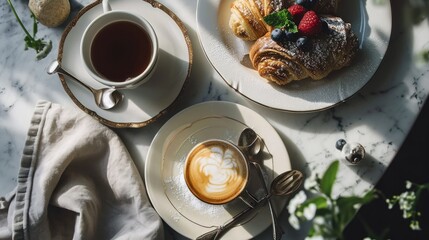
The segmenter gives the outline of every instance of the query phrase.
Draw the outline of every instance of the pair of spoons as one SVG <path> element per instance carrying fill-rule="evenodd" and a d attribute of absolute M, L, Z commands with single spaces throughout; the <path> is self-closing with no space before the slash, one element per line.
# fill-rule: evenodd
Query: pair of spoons
<path fill-rule="evenodd" d="M 62 68 L 59 62 L 56 60 L 49 65 L 47 69 L 47 73 L 51 75 L 51 74 L 58 73 L 68 77 L 73 80 L 80 84 L 89 90 L 93 94 L 95 102 L 97 106 L 104 110 L 107 110 L 112 108 L 119 104 L 123 100 L 124 96 L 117 89 L 113 88 L 107 88 L 95 89 L 87 85 Z"/>
<path fill-rule="evenodd" d="M 277 222 L 277 217 L 274 211 L 270 200 L 273 195 L 280 196 L 287 196 L 295 192 L 301 185 L 303 181 L 303 175 L 300 171 L 294 170 L 287 171 L 274 178 L 270 186 L 270 190 L 269 192 L 264 180 L 261 166 L 254 157 L 258 155 L 262 150 L 264 145 L 262 140 L 251 128 L 246 128 L 240 135 L 238 146 L 248 154 L 251 163 L 255 165 L 260 180 L 264 188 L 266 195 L 257 201 L 255 205 L 247 208 L 233 217 L 222 225 L 213 230 L 206 233 L 198 237 L 197 240 L 212 240 L 219 239 L 228 231 L 250 217 L 251 214 L 259 209 L 267 203 L 268 203 L 271 215 L 273 226 L 273 239 L 280 239 L 283 234 L 283 232 Z"/>

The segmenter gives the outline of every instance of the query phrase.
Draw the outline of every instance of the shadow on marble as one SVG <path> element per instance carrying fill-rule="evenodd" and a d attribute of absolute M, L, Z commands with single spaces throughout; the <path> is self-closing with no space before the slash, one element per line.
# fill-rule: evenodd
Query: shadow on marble
<path fill-rule="evenodd" d="M 429 103 L 427 100 L 412 129 L 406 138 L 404 143 L 383 176 L 377 184 L 375 188 L 381 191 L 387 197 L 394 195 L 398 195 L 405 190 L 405 181 L 408 180 L 420 184 L 424 184 L 429 182 L 429 175 L 426 173 L 429 168 L 427 157 L 427 147 L 429 144 L 429 114 Z M 388 209 L 384 198 L 379 198 L 369 204 L 362 207 L 356 216 L 345 230 L 345 236 L 355 239 L 362 239 L 368 236 L 363 221 L 370 227 L 374 233 L 379 234 L 388 229 L 387 234 L 394 239 L 426 239 L 429 234 L 429 205 L 425 204 L 429 199 L 429 193 L 427 192 L 422 195 L 418 208 L 421 213 L 420 221 L 421 231 L 414 231 L 409 228 L 407 221 L 403 219 L 402 212 L 398 208 Z"/>
<path fill-rule="evenodd" d="M 84 5 L 80 2 L 76 0 L 70 0 L 70 5 L 71 9 L 70 10 L 70 14 L 68 18 L 60 27 L 64 27 L 63 28 L 68 25 L 71 20 L 76 16 L 78 12 L 84 8 Z"/>
<path fill-rule="evenodd" d="M 365 157 L 359 164 L 356 165 L 344 164 L 360 177 L 358 181 L 363 180 L 371 184 L 377 183 L 376 179 L 378 179 L 385 171 L 387 167 L 386 165 L 369 154 L 366 154 Z"/>
<path fill-rule="evenodd" d="M 287 149 L 289 156 L 291 164 L 291 168 L 294 169 L 298 170 L 304 173 L 306 177 L 311 176 L 311 171 L 310 173 L 308 167 L 308 163 L 305 159 L 303 155 L 296 144 L 287 136 L 281 132 L 277 131 Z"/>

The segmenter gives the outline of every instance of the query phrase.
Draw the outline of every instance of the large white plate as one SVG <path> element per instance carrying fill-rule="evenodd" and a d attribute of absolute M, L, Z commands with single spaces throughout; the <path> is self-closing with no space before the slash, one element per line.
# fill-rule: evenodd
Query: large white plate
<path fill-rule="evenodd" d="M 230 6 L 233 0 L 199 0 L 197 8 L 197 30 L 201 44 L 210 62 L 223 78 L 228 85 L 247 98 L 262 105 L 279 110 L 295 112 L 307 112 L 327 109 L 346 100 L 363 87 L 371 78 L 377 69 L 387 49 L 391 31 L 391 14 L 390 1 L 383 1 L 377 5 L 377 1 L 357 0 L 341 2 L 338 14 L 347 22 L 351 22 L 353 31 L 358 35 L 361 50 L 350 66 L 332 73 L 325 79 L 320 81 L 306 80 L 298 81 L 282 87 L 269 83 L 264 79 L 252 68 L 248 55 L 252 42 L 246 42 L 234 36 L 228 24 L 230 13 Z"/>
<path fill-rule="evenodd" d="M 112 127 L 142 127 L 154 121 L 167 110 L 180 94 L 188 80 L 192 63 L 192 49 L 190 39 L 184 25 L 178 17 L 166 7 L 153 0 L 154 4 L 141 0 L 111 0 L 110 4 L 113 10 L 123 10 L 144 16 L 152 25 L 158 37 L 160 53 L 155 71 L 151 79 L 137 88 L 128 90 L 121 90 L 125 96 L 124 101 L 118 106 L 110 110 L 103 110 L 97 107 L 90 92 L 81 86 L 59 75 L 65 90 L 77 106 L 101 122 Z M 80 11 L 78 15 L 68 26 L 63 34 L 60 44 L 58 59 L 65 69 L 87 84 L 95 88 L 100 88 L 104 86 L 91 78 L 84 68 L 81 58 L 79 49 L 82 35 L 85 29 L 91 21 L 102 13 L 101 1 L 96 1 Z"/>
<path fill-rule="evenodd" d="M 145 181 L 148 195 L 155 209 L 167 224 L 179 233 L 189 238 L 193 239 L 230 219 L 234 215 L 246 207 L 239 199 L 224 206 L 206 204 L 194 196 L 186 186 L 183 176 L 183 165 L 186 155 L 196 143 L 212 138 L 216 138 L 236 142 L 242 130 L 247 127 L 254 129 L 264 140 L 266 144 L 263 164 L 266 170 L 266 180 L 270 182 L 274 177 L 283 172 L 291 169 L 290 162 L 287 151 L 280 137 L 271 125 L 261 116 L 248 108 L 234 103 L 222 102 L 205 102 L 190 107 L 180 112 L 170 119 L 159 131 L 152 142 L 145 163 Z M 234 228 L 225 235 L 225 239 L 249 239 L 260 233 L 271 224 L 268 208 L 264 208 L 250 220 L 244 224 Z M 278 198 L 275 205 L 280 208 L 284 207 L 285 199 Z"/>

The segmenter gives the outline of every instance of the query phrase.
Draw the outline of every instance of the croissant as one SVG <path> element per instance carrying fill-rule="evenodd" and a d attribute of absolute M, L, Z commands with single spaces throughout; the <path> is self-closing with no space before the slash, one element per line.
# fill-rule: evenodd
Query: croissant
<path fill-rule="evenodd" d="M 231 15 L 229 21 L 229 25 L 233 32 L 236 36 L 245 40 L 253 41 L 261 37 L 271 30 L 271 27 L 264 22 L 263 17 L 286 8 L 294 4 L 296 0 L 235 0 L 231 6 Z M 319 0 L 314 10 L 319 13 L 327 13 L 331 14 L 335 13 L 340 0 Z"/>
<path fill-rule="evenodd" d="M 254 67 L 262 77 L 279 85 L 284 85 L 292 81 L 308 78 L 316 80 L 324 78 L 331 72 L 348 65 L 356 54 L 359 49 L 357 36 L 351 30 L 351 24 L 344 22 L 341 18 L 332 16 L 321 16 L 321 19 L 327 22 L 330 31 L 315 38 L 311 39 L 312 43 L 311 45 L 312 49 L 305 51 L 297 47 L 295 42 L 285 42 L 280 45 L 271 39 L 270 34 L 267 34 L 259 39 L 251 46 L 249 54 L 250 60 Z"/>
<path fill-rule="evenodd" d="M 264 35 L 271 27 L 264 22 L 263 18 L 273 12 L 278 11 L 291 5 L 294 0 L 235 0 L 231 6 L 231 14 L 229 24 L 235 35 L 245 40 L 255 40 Z"/>

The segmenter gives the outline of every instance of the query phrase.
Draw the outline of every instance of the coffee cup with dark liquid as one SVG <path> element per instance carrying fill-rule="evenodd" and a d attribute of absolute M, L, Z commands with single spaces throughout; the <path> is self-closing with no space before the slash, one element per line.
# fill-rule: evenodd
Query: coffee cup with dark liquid
<path fill-rule="evenodd" d="M 84 32 L 81 43 L 81 54 L 84 65 L 87 71 L 94 79 L 103 84 L 110 87 L 121 88 L 134 88 L 149 80 L 157 62 L 158 54 L 158 42 L 156 34 L 150 23 L 142 16 L 128 12 L 115 10 L 111 10 L 107 0 L 103 0 L 103 9 L 104 13 L 93 20 L 88 26 Z"/>
<path fill-rule="evenodd" d="M 230 202 L 240 196 L 247 186 L 249 171 L 246 157 L 242 151 L 235 145 L 227 141 L 216 139 L 212 139 L 197 144 L 188 154 L 185 162 L 184 171 L 184 177 L 189 190 L 198 198 L 206 203 L 218 205 Z"/>

